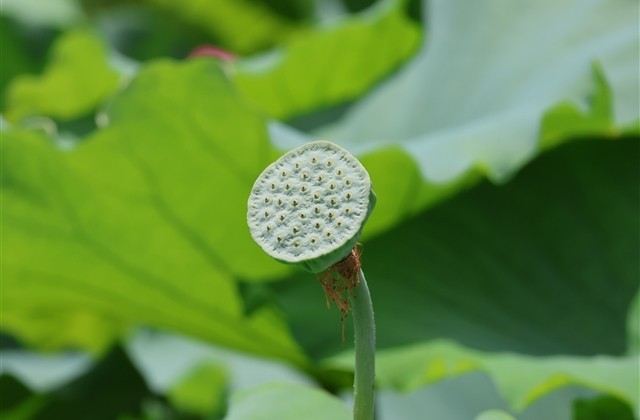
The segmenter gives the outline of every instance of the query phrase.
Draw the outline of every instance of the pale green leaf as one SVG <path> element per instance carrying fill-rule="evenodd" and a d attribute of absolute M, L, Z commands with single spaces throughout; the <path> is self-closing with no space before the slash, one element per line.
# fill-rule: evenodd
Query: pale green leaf
<path fill-rule="evenodd" d="M 415 160 L 424 179 L 433 184 L 450 182 L 471 171 L 479 170 L 495 180 L 504 180 L 538 153 L 542 122 L 547 112 L 552 110 L 564 113 L 547 127 L 565 136 L 585 133 L 584 116 L 590 115 L 598 121 L 589 123 L 599 134 L 607 134 L 638 121 L 639 115 L 637 64 L 639 59 L 638 2 L 623 0 L 550 0 L 522 3 L 485 0 L 473 2 L 438 0 L 423 3 L 426 18 L 425 33 L 428 38 L 418 56 L 397 75 L 352 108 L 334 127 L 313 133 L 317 137 L 329 138 L 357 153 L 373 150 L 385 145 L 399 146 Z M 596 62 L 611 90 L 610 111 L 602 100 L 590 103 L 600 90 L 598 77 L 592 73 Z M 273 139 L 282 148 L 293 147 L 291 139 Z M 563 122 L 568 127 L 556 127 Z"/>
<path fill-rule="evenodd" d="M 44 115 L 62 120 L 68 120 L 84 116 L 92 111 L 116 90 L 120 76 L 109 66 L 106 47 L 96 35 L 84 30 L 76 30 L 64 34 L 54 45 L 49 63 L 41 76 L 20 75 L 10 84 L 6 94 L 6 119 L 12 122 L 17 122 L 27 117 Z"/>
<path fill-rule="evenodd" d="M 57 27 L 64 28 L 76 23 L 82 19 L 82 15 L 79 0 L 49 0 L 45 1 L 35 0 L 3 0 L 0 4 L 0 11 L 2 14 L 31 27 Z"/>
<path fill-rule="evenodd" d="M 571 385 L 575 385 L 592 389 L 617 397 L 634 407 L 638 406 L 640 391 L 637 381 L 637 373 L 638 357 L 611 357 L 607 356 L 585 357 L 563 356 L 536 357 L 506 353 L 490 353 L 473 350 L 442 340 L 398 349 L 380 350 L 377 355 L 377 380 L 380 387 L 407 390 L 417 389 L 421 386 L 474 371 L 488 372 L 501 394 L 515 410 L 520 411 L 541 397 L 559 388 Z M 353 354 L 347 353 L 326 362 L 329 367 L 350 367 L 353 363 Z"/>
<path fill-rule="evenodd" d="M 275 419 L 284 420 L 348 420 L 353 417 L 347 406 L 335 397 L 321 390 L 302 386 L 283 384 L 269 384 L 238 393 L 232 400 L 229 412 L 224 420 L 271 420 Z"/>
<path fill-rule="evenodd" d="M 288 269 L 265 255 L 251 239 L 245 222 L 246 202 L 253 180 L 272 158 L 263 121 L 245 107 L 214 62 L 197 60 L 183 65 L 167 61 L 148 65 L 122 94 L 115 99 L 109 112 L 110 126 L 93 134 L 70 153 L 58 150 L 43 136 L 35 132 L 19 131 L 3 133 L 2 151 L 3 247 L 3 328 L 22 339 L 49 348 L 70 345 L 99 349 L 130 325 L 143 324 L 178 331 L 238 349 L 303 363 L 303 359 L 275 311 L 265 307 L 246 317 L 234 280 L 260 280 L 284 274 Z M 51 319 L 67 321 L 62 335 L 52 325 Z"/>

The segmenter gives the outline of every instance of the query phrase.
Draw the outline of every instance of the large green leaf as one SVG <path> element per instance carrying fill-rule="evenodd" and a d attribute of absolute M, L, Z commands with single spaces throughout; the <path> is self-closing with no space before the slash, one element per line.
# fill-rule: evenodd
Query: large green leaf
<path fill-rule="evenodd" d="M 531 164 L 506 185 L 497 188 L 486 182 L 365 243 L 362 257 L 376 310 L 379 344 L 383 347 L 403 345 L 427 339 L 448 338 L 485 350 L 509 350 L 532 354 L 623 354 L 627 347 L 627 314 L 637 288 L 637 262 L 639 233 L 636 164 L 639 143 L 636 138 L 622 141 L 604 142 L 600 140 L 574 142 L 546 154 Z M 319 285 L 312 276 L 303 273 L 277 288 L 274 297 L 280 300 L 300 341 L 311 354 L 322 357 L 340 350 L 339 313 L 327 314 Z"/>
<path fill-rule="evenodd" d="M 317 137 L 329 138 L 358 153 L 389 145 L 401 146 L 416 162 L 424 179 L 432 183 L 450 182 L 473 170 L 484 172 L 494 179 L 503 180 L 538 153 L 540 137 L 546 139 L 547 129 L 566 140 L 568 134 L 584 132 L 610 134 L 616 129 L 636 122 L 639 118 L 637 64 L 639 59 L 638 2 L 623 0 L 550 0 L 522 3 L 486 0 L 472 2 L 437 0 L 423 3 L 427 22 L 425 29 L 428 39 L 418 56 L 397 75 L 354 106 L 336 126 L 313 133 Z M 289 148 L 300 142 L 293 137 L 275 135 L 274 141 L 283 148 Z M 610 96 L 593 102 L 589 100 L 602 94 L 602 79 L 610 85 Z M 544 118 L 551 111 L 558 114 Z"/>
<path fill-rule="evenodd" d="M 348 101 L 361 94 L 407 58 L 417 47 L 420 36 L 419 28 L 404 15 L 403 1 L 383 1 L 376 7 L 354 16 L 293 38 L 279 48 L 262 55 L 238 60 L 233 77 L 239 89 L 249 101 L 275 118 L 289 118 Z"/>
<path fill-rule="evenodd" d="M 565 145 L 539 158 L 507 184 L 498 188 L 486 182 L 365 243 L 362 258 L 376 310 L 378 347 L 387 349 L 431 339 L 448 338 L 489 353 L 481 353 L 461 349 L 455 364 L 447 361 L 456 354 L 454 346 L 416 347 L 416 356 L 429 360 L 429 370 L 419 369 L 407 362 L 407 371 L 419 377 L 436 378 L 485 366 L 484 360 L 496 360 L 504 374 L 522 376 L 520 388 L 504 379 L 502 386 L 511 402 L 521 404 L 533 395 L 540 396 L 557 384 L 576 383 L 617 393 L 629 400 L 635 391 L 633 383 L 637 375 L 637 358 L 539 358 L 524 356 L 490 356 L 490 351 L 511 351 L 538 356 L 624 354 L 627 348 L 627 315 L 637 288 L 637 260 L 640 231 L 636 165 L 640 142 L 636 138 L 619 141 L 585 140 Z M 319 358 L 341 351 L 339 312 L 327 313 L 320 286 L 309 274 L 302 274 L 273 291 L 289 318 L 295 334 L 309 353 Z M 620 373 L 620 377 L 606 375 L 610 367 Z"/>
<path fill-rule="evenodd" d="M 118 84 L 119 76 L 108 64 L 106 46 L 93 34 L 82 29 L 64 34 L 54 45 L 49 64 L 41 76 L 20 75 L 11 83 L 6 94 L 6 118 L 13 123 L 28 117 L 44 115 L 62 120 L 68 120 L 84 116 L 94 110 L 103 101 L 114 92 Z"/>
<path fill-rule="evenodd" d="M 3 133 L 2 151 L 3 247 L 3 327 L 26 341 L 49 347 L 75 345 L 98 349 L 131 324 L 144 324 L 179 331 L 243 350 L 303 363 L 300 355 L 274 312 L 266 307 L 246 318 L 234 279 L 259 280 L 282 275 L 288 269 L 267 257 L 252 241 L 245 223 L 246 200 L 255 177 L 273 157 L 263 121 L 244 106 L 214 62 L 198 60 L 182 65 L 166 61 L 147 66 L 110 107 L 108 128 L 97 132 L 71 152 L 60 151 L 38 132 L 18 131 Z M 51 328 L 64 319 L 65 329 Z"/>
<path fill-rule="evenodd" d="M 271 420 L 275 419 L 288 420 L 304 419 L 309 420 L 346 420 L 351 419 L 352 415 L 344 403 L 324 391 L 297 385 L 281 384 L 270 384 L 239 393 L 232 400 L 230 410 L 224 420 Z"/>

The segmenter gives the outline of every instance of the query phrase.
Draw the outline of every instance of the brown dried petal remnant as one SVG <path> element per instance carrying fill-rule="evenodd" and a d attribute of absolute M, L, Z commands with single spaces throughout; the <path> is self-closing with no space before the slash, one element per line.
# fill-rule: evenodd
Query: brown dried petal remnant
<path fill-rule="evenodd" d="M 342 315 L 341 319 L 342 325 L 342 341 L 344 345 L 344 323 L 347 316 L 351 309 L 350 300 L 353 290 L 360 283 L 360 277 L 361 263 L 360 259 L 361 251 L 358 243 L 344 259 L 334 264 L 323 272 L 318 274 L 317 277 L 323 288 L 328 309 L 332 301 L 336 304 Z"/>

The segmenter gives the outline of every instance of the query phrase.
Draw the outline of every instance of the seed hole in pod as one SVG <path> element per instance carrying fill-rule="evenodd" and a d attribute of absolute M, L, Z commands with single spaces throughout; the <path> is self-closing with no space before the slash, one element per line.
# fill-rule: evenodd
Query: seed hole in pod
<path fill-rule="evenodd" d="M 286 185 L 285 183 L 285 189 L 288 190 L 289 190 L 291 186 L 289 186 L 291 185 L 287 183 Z"/>
<path fill-rule="evenodd" d="M 294 234 L 296 234 L 301 230 L 297 227 L 294 227 L 292 230 Z"/>
<path fill-rule="evenodd" d="M 330 167 L 331 167 L 333 163 L 331 163 L 333 162 L 329 160 L 328 162 L 327 160 L 327 166 Z"/>
<path fill-rule="evenodd" d="M 318 229 L 321 227 L 320 223 L 318 222 L 317 221 L 314 225 L 315 228 Z"/>
<path fill-rule="evenodd" d="M 267 225 L 266 228 L 267 232 L 270 232 L 272 229 L 273 228 L 269 225 Z"/>
<path fill-rule="evenodd" d="M 304 178 L 305 180 L 309 178 L 309 174 L 307 173 L 303 173 L 302 176 L 303 180 Z"/>
<path fill-rule="evenodd" d="M 278 242 L 281 242 L 282 241 L 282 237 L 279 236 L 276 238 Z"/>
<path fill-rule="evenodd" d="M 335 205 L 337 202 L 335 198 L 331 198 L 330 201 L 331 205 Z"/>
<path fill-rule="evenodd" d="M 270 201 L 268 197 L 265 197 L 264 200 L 265 203 L 269 203 L 269 201 Z"/>
<path fill-rule="evenodd" d="M 346 196 L 347 199 L 351 199 L 351 194 L 349 193 L 347 193 Z"/>
<path fill-rule="evenodd" d="M 316 242 L 316 239 L 314 238 L 313 238 L 309 241 L 313 244 L 317 243 Z"/>
<path fill-rule="evenodd" d="M 269 212 L 267 211 L 265 211 L 264 214 L 265 217 L 268 217 L 269 216 Z"/>
<path fill-rule="evenodd" d="M 294 247 L 296 247 L 296 248 L 300 246 L 300 242 L 294 242 Z"/>
<path fill-rule="evenodd" d="M 286 171 L 282 171 L 281 174 L 281 175 L 283 178 L 286 177 L 287 173 Z"/>
<path fill-rule="evenodd" d="M 333 212 L 328 212 L 328 218 L 331 219 L 335 216 L 334 215 Z"/>
<path fill-rule="evenodd" d="M 277 200 L 277 204 L 279 205 L 283 205 L 281 204 L 283 203 L 281 199 L 280 198 Z"/>
<path fill-rule="evenodd" d="M 344 214 L 349 214 L 350 210 L 349 208 L 345 208 L 344 212 L 346 213 Z"/>
<path fill-rule="evenodd" d="M 345 182 L 346 185 L 351 185 L 352 181 L 350 179 L 346 179 Z"/>
<path fill-rule="evenodd" d="M 338 221 L 337 224 L 338 227 L 341 227 L 343 223 L 342 221 Z"/>
<path fill-rule="evenodd" d="M 331 190 L 335 189 L 336 187 L 334 183 L 331 183 L 329 187 Z"/>
<path fill-rule="evenodd" d="M 306 217 L 307 216 L 303 213 L 301 213 L 300 216 L 301 219 L 305 219 Z"/>
<path fill-rule="evenodd" d="M 324 234 L 328 237 L 332 236 L 331 235 L 331 232 L 328 231 Z"/>
<path fill-rule="evenodd" d="M 319 207 L 315 207 L 314 210 L 315 213 L 318 214 L 320 213 L 320 211 Z"/>
<path fill-rule="evenodd" d="M 340 169 L 337 170 L 337 175 L 340 176 L 343 174 L 343 171 Z"/>
<path fill-rule="evenodd" d="M 296 162 L 295 164 L 295 168 L 298 169 L 300 168 L 300 163 Z"/>
<path fill-rule="evenodd" d="M 273 190 L 277 187 L 276 186 L 275 183 L 271 183 L 270 185 L 270 189 Z"/>
<path fill-rule="evenodd" d="M 319 175 L 317 178 L 317 179 L 320 183 L 323 179 L 322 175 Z"/>
<path fill-rule="evenodd" d="M 317 158 L 316 157 L 312 157 L 311 161 L 312 163 L 316 163 L 317 162 Z"/>
<path fill-rule="evenodd" d="M 294 199 L 292 202 L 292 204 L 294 207 L 298 205 L 299 203 L 298 201 Z"/>
<path fill-rule="evenodd" d="M 301 189 L 302 192 L 306 192 L 308 188 L 306 187 L 308 186 L 302 186 Z"/>
<path fill-rule="evenodd" d="M 313 195 L 314 199 L 318 200 L 320 197 L 321 196 L 317 193 L 314 193 Z"/>
<path fill-rule="evenodd" d="M 284 215 L 280 215 L 279 218 L 280 221 L 284 221 L 285 217 Z"/>

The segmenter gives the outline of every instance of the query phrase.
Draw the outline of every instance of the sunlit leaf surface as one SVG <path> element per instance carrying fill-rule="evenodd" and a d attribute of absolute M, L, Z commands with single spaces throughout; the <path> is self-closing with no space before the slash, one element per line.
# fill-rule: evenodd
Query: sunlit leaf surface
<path fill-rule="evenodd" d="M 115 90 L 120 76 L 107 64 L 107 46 L 89 31 L 79 30 L 63 35 L 56 43 L 47 67 L 42 75 L 19 75 L 8 88 L 6 100 L 6 118 L 15 123 L 29 116 L 38 116 L 42 115 L 67 120 L 79 117 L 91 112 Z"/>
<path fill-rule="evenodd" d="M 237 348 L 300 361 L 300 356 L 273 312 L 266 310 L 245 318 L 233 278 L 262 279 L 282 274 L 287 268 L 268 258 L 251 240 L 244 221 L 246 200 L 254 178 L 271 159 L 263 121 L 246 109 L 233 93 L 214 63 L 197 61 L 183 65 L 163 61 L 147 67 L 110 108 L 111 126 L 98 132 L 72 152 L 58 151 L 47 139 L 35 132 L 18 131 L 3 135 L 3 232 L 4 258 L 3 326 L 10 331 L 50 348 L 67 343 L 99 348 L 104 336 L 136 323 L 160 326 L 213 340 Z M 48 316 L 69 321 L 62 335 L 55 333 Z M 95 315 L 113 324 L 112 328 L 87 329 L 87 325 L 96 325 Z"/>

